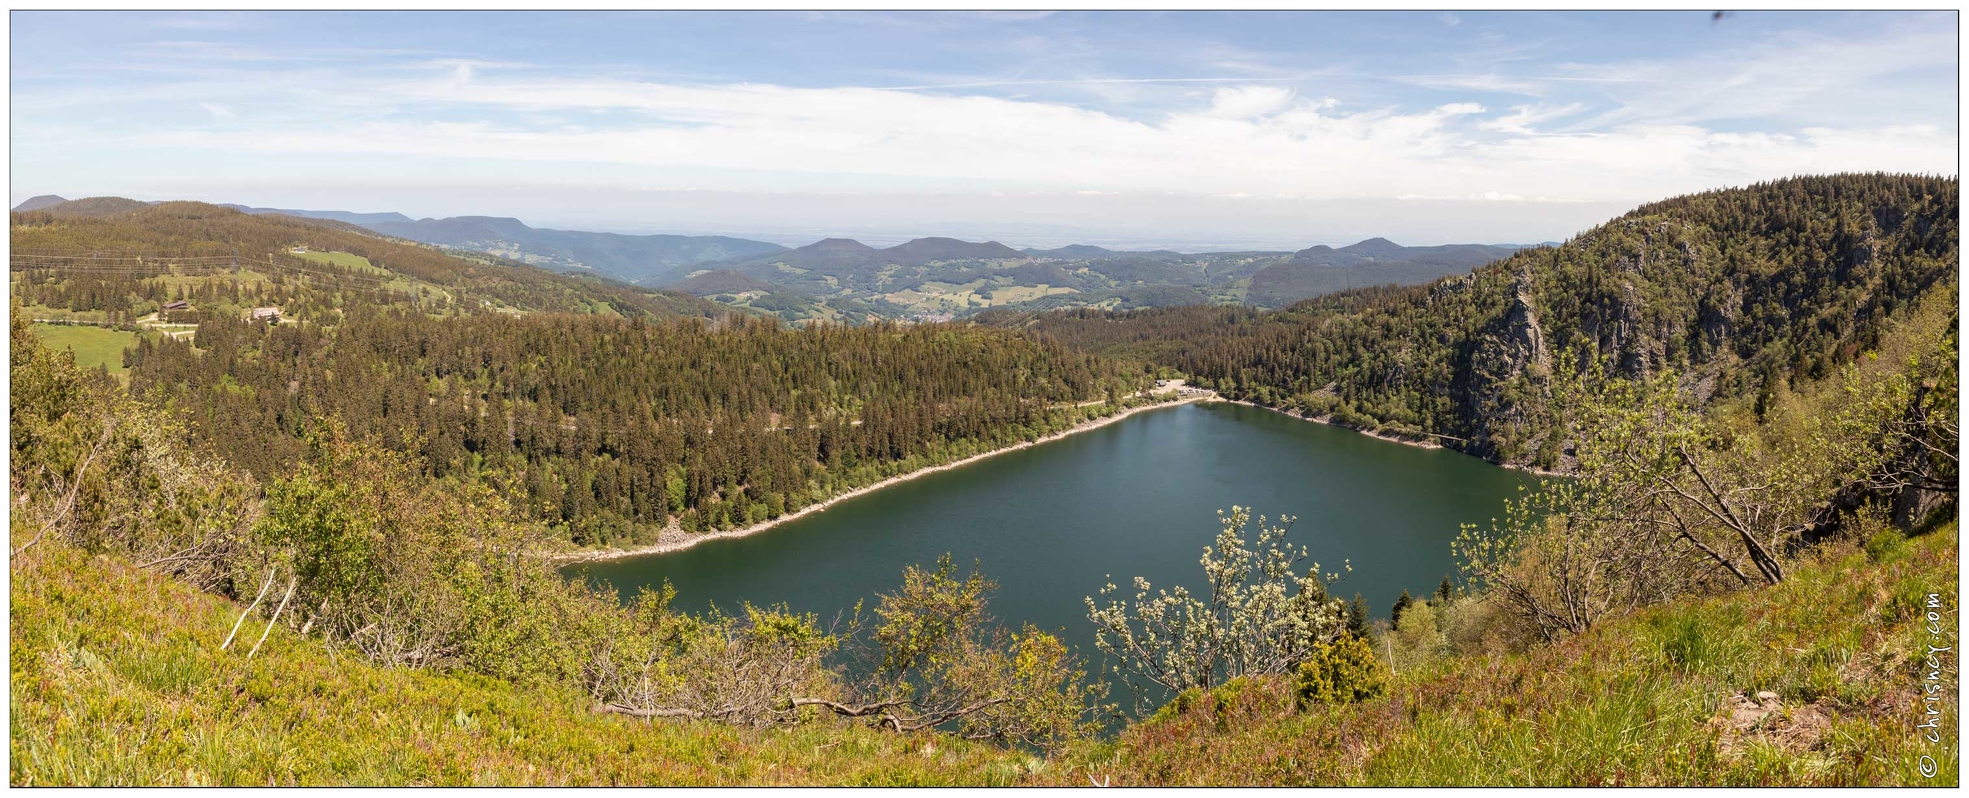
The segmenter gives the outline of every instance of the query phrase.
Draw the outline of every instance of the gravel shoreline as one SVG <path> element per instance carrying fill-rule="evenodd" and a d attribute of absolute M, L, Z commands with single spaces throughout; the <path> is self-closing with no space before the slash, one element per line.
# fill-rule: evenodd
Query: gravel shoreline
<path fill-rule="evenodd" d="M 698 533 L 690 533 L 673 526 L 664 530 L 654 544 L 632 548 L 565 551 L 546 555 L 549 560 L 566 563 L 601 561 L 676 552 L 710 540 L 750 536 L 813 513 L 820 512 L 835 504 L 905 481 L 967 465 L 993 456 L 1050 442 L 1120 421 L 1138 413 L 1203 401 L 1226 401 L 1211 393 L 1184 396 L 1175 400 L 1130 408 L 1115 414 L 1085 421 L 1072 427 L 1031 441 L 1027 441 L 971 456 L 946 464 L 924 468 L 895 476 L 846 492 L 780 517 L 739 529 Z"/>

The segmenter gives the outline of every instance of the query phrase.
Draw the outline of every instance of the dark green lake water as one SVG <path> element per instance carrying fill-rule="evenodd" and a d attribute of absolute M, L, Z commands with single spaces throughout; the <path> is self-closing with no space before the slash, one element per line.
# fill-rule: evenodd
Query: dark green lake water
<path fill-rule="evenodd" d="M 1014 626 L 1027 621 L 1060 633 L 1089 660 L 1098 660 L 1082 601 L 1110 580 L 1125 587 L 1139 574 L 1158 587 L 1202 583 L 1198 557 L 1219 531 L 1215 511 L 1241 504 L 1264 516 L 1297 515 L 1291 536 L 1330 572 L 1349 559 L 1354 570 L 1332 589 L 1340 595 L 1364 594 L 1380 618 L 1403 590 L 1426 595 L 1457 566 L 1448 546 L 1463 522 L 1485 523 L 1502 512 L 1502 500 L 1535 478 L 1458 453 L 1405 446 L 1247 406 L 1213 403 L 1148 411 L 1104 427 L 891 486 L 749 537 L 708 541 L 681 552 L 573 566 L 568 573 L 606 581 L 631 598 L 639 585 L 674 584 L 680 609 L 781 603 L 828 618 L 896 585 L 906 564 L 930 565 L 948 551 L 965 570 L 974 559 L 1000 586 L 991 604 L 994 616 Z"/>

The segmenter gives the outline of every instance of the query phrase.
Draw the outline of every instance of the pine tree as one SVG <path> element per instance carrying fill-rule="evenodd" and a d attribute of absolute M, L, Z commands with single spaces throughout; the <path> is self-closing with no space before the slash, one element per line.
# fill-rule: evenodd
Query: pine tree
<path fill-rule="evenodd" d="M 1399 626 L 1400 614 L 1416 601 L 1405 588 L 1392 607 L 1390 622 L 1391 628 Z"/>
<path fill-rule="evenodd" d="M 1357 638 L 1365 639 L 1369 636 L 1370 624 L 1368 603 L 1362 595 L 1357 593 L 1349 607 L 1347 615 L 1347 632 Z"/>

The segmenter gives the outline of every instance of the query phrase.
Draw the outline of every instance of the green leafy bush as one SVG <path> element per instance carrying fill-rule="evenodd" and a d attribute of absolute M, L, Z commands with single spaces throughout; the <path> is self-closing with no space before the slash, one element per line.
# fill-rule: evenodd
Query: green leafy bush
<path fill-rule="evenodd" d="M 1907 537 L 1901 531 L 1889 528 L 1879 531 L 1867 539 L 1863 547 L 1872 562 L 1884 562 L 1895 558 L 1906 551 Z"/>
<path fill-rule="evenodd" d="M 1299 665 L 1295 680 L 1296 693 L 1302 706 L 1317 703 L 1351 703 L 1370 699 L 1386 694 L 1389 683 L 1387 666 L 1376 657 L 1370 644 L 1362 638 L 1347 635 L 1315 649 L 1311 658 Z"/>

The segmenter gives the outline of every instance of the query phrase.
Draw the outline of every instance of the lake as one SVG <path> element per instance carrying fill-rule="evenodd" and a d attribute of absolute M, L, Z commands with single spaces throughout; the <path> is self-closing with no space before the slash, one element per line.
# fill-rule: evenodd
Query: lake
<path fill-rule="evenodd" d="M 749 537 L 712 540 L 679 552 L 569 566 L 568 573 L 608 582 L 631 598 L 639 585 L 674 584 L 679 609 L 782 603 L 830 619 L 860 600 L 897 588 L 906 564 L 930 566 L 947 551 L 966 573 L 974 560 L 1000 586 L 991 603 L 992 615 L 1014 627 L 1027 621 L 1059 633 L 1091 663 L 1099 664 L 1083 602 L 1110 581 L 1127 589 L 1138 574 L 1157 587 L 1202 584 L 1198 559 L 1220 529 L 1215 512 L 1240 504 L 1268 517 L 1297 516 L 1288 539 L 1306 547 L 1326 572 L 1353 567 L 1331 590 L 1338 596 L 1364 595 L 1382 619 L 1402 591 L 1426 595 L 1458 567 L 1449 547 L 1463 522 L 1487 523 L 1502 512 L 1502 500 L 1537 478 L 1447 450 L 1410 447 L 1244 405 L 1208 402 L 1147 411 L 1106 426 L 877 490 Z"/>

